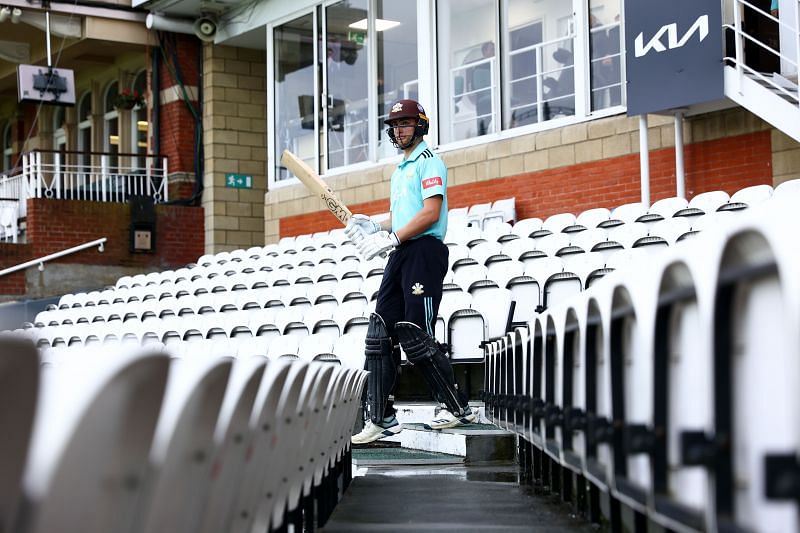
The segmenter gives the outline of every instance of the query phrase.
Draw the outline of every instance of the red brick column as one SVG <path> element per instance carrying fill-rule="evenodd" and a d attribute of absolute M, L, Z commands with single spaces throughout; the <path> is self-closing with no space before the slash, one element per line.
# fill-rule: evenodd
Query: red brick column
<path fill-rule="evenodd" d="M 200 76 L 202 43 L 193 36 L 180 34 L 167 34 L 164 39 L 159 72 L 160 85 L 159 130 L 160 153 L 168 157 L 170 178 L 178 180 L 174 186 L 170 187 L 169 195 L 170 199 L 187 198 L 192 194 L 195 171 L 195 144 L 196 126 L 195 117 L 184 99 L 184 93 L 178 80 L 179 76 L 196 113 L 201 114 L 197 99 L 201 82 Z"/>

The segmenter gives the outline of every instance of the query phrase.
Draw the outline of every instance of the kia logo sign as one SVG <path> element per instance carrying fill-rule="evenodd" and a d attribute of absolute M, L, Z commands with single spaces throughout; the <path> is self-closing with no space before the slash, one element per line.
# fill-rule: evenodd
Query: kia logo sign
<path fill-rule="evenodd" d="M 627 94 L 628 116 L 664 112 L 724 98 L 724 78 L 722 30 L 722 8 L 719 0 L 636 0 L 625 2 Z"/>
<path fill-rule="evenodd" d="M 703 15 L 696 21 L 680 40 L 678 40 L 678 24 L 674 23 L 663 26 L 654 37 L 644 46 L 644 33 L 640 33 L 635 40 L 635 57 L 639 58 L 647 55 L 650 51 L 661 52 L 678 48 L 683 47 L 696 32 L 700 34 L 700 42 L 702 42 L 709 36 L 709 19 L 708 15 Z M 666 34 L 668 38 L 668 43 L 666 48 L 662 42 L 662 38 Z"/>

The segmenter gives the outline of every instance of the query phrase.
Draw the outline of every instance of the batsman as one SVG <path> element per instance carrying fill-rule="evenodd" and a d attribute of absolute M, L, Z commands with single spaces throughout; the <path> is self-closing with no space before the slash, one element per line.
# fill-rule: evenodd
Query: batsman
<path fill-rule="evenodd" d="M 390 219 L 379 224 L 363 214 L 352 215 L 345 231 L 366 261 L 380 254 L 390 253 L 377 298 L 375 313 L 371 313 L 365 345 L 366 368 L 369 372 L 366 409 L 369 418 L 363 430 L 351 438 L 354 444 L 368 443 L 400 432 L 402 428 L 396 417 L 393 399 L 400 362 L 400 346 L 405 351 L 408 361 L 416 367 L 424 377 L 434 397 L 443 407 L 428 425 L 431 429 L 443 429 L 473 422 L 476 418 L 468 405 L 466 396 L 458 388 L 448 356 L 434 337 L 434 326 L 442 294 L 443 281 L 448 268 L 448 248 L 443 242 L 447 228 L 447 170 L 441 158 L 429 149 L 424 139 L 429 129 L 429 120 L 422 106 L 414 100 L 403 99 L 394 103 L 385 122 L 388 136 L 394 146 L 403 151 L 404 157 L 391 177 Z"/>

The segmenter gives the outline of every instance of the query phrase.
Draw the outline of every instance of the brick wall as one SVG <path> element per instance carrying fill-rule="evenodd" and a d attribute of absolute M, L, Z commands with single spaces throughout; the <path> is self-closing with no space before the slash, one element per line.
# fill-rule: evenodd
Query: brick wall
<path fill-rule="evenodd" d="M 533 172 L 521 173 L 513 176 L 447 187 L 449 208 L 463 207 L 516 196 L 517 218 L 544 217 L 563 212 L 579 213 L 584 210 L 596 207 L 614 207 L 625 203 L 640 201 L 639 157 L 637 153 L 598 161 Z M 724 190 L 730 193 L 747 186 L 772 182 L 771 155 L 771 135 L 769 131 L 758 132 L 691 144 L 685 149 L 686 183 L 687 198 L 711 190 Z M 675 179 L 674 148 L 653 150 L 650 155 L 651 175 L 651 201 L 674 196 L 676 185 Z M 282 218 L 280 222 L 280 236 L 289 236 L 331 229 L 339 226 L 338 222 L 324 210 Z M 388 199 L 351 205 L 352 211 L 368 214 L 376 214 L 388 211 Z"/>
<path fill-rule="evenodd" d="M 0 243 L 0 270 L 29 261 L 33 256 L 30 244 L 20 244 Z M 26 291 L 25 271 L 19 271 L 5 276 L 0 276 L 0 295 L 24 295 Z"/>
<path fill-rule="evenodd" d="M 0 269 L 63 250 L 67 248 L 104 237 L 108 237 L 103 254 L 94 247 L 59 259 L 52 263 L 62 265 L 97 265 L 120 269 L 133 269 L 139 272 L 172 268 L 178 268 L 194 261 L 205 252 L 202 240 L 204 229 L 203 209 L 198 207 L 156 205 L 156 254 L 136 254 L 129 252 L 129 232 L 130 212 L 128 204 L 39 199 L 27 201 L 27 231 L 28 243 L 24 245 L 0 245 Z M 0 277 L 0 294 L 26 295 L 24 273 Z M 59 287 L 52 287 L 52 294 L 59 294 Z"/>
<path fill-rule="evenodd" d="M 176 39 L 167 46 L 167 56 L 160 66 L 161 103 L 159 116 L 160 134 L 160 151 L 169 158 L 169 173 L 188 173 L 194 176 L 195 148 L 195 118 L 183 98 L 174 99 L 173 87 L 179 87 L 172 70 L 180 70 L 181 79 L 188 92 L 191 102 L 199 109 L 196 98 L 196 91 L 200 81 L 200 42 L 193 36 L 178 34 L 169 34 L 168 39 Z M 174 48 L 177 58 L 170 53 Z M 183 195 L 187 191 L 181 190 L 179 194 Z M 164 95 L 170 95 L 167 100 Z"/>
<path fill-rule="evenodd" d="M 266 126 L 265 55 L 264 51 L 207 44 L 204 48 L 203 109 L 205 162 L 203 204 L 206 209 L 205 232 L 206 253 L 213 253 L 264 244 L 264 195 L 266 188 Z M 252 189 L 226 188 L 226 175 L 230 173 L 252 176 Z"/>

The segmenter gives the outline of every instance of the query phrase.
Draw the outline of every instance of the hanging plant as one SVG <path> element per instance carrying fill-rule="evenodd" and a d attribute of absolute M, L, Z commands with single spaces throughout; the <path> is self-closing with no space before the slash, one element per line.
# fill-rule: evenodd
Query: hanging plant
<path fill-rule="evenodd" d="M 114 107 L 119 110 L 130 110 L 136 107 L 144 107 L 146 103 L 145 96 L 134 89 L 124 88 L 117 96 L 114 103 Z"/>

